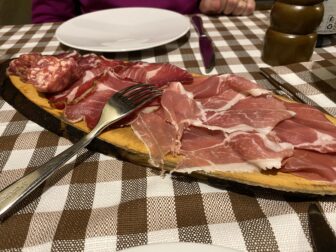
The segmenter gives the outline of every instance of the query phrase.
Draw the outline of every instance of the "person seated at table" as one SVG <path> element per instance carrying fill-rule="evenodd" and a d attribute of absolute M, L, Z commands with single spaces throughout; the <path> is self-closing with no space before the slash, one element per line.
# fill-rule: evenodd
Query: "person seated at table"
<path fill-rule="evenodd" d="M 237 16 L 242 15 L 248 15 L 252 14 L 255 8 L 255 0 L 90 0 L 32 0 L 32 19 L 33 23 L 54 22 L 62 22 L 81 14 L 109 8 L 128 7 L 151 7 L 167 9 L 185 14 L 190 14 L 200 12 L 206 14 L 216 14 L 233 15 Z"/>

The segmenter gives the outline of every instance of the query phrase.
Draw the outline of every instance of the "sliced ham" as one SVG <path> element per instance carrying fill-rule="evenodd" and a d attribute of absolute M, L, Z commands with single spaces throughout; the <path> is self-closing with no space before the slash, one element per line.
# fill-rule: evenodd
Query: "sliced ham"
<path fill-rule="evenodd" d="M 246 94 L 249 94 L 253 96 L 258 96 L 262 95 L 271 94 L 271 91 L 267 90 L 263 88 L 257 84 L 240 76 L 234 75 L 233 74 L 228 76 L 227 77 L 226 82 L 230 87 L 238 92 Z"/>
<path fill-rule="evenodd" d="M 132 122 L 131 126 L 134 132 L 141 141 L 145 144 L 148 151 L 150 157 L 149 161 L 153 166 L 159 167 L 163 165 L 163 159 L 165 155 L 174 150 L 176 145 L 176 130 L 171 124 L 167 123 L 164 119 L 164 113 L 162 109 L 160 109 L 152 113 L 140 113 L 136 119 Z"/>
<path fill-rule="evenodd" d="M 247 172 L 251 172 L 258 171 L 258 168 L 254 164 L 248 163 L 236 152 L 231 147 L 225 143 L 225 134 L 221 131 L 213 131 L 205 128 L 191 127 L 184 133 L 182 140 L 181 154 L 183 155 L 183 158 L 177 166 L 175 170 L 176 172 L 189 173 L 195 171 L 204 171 L 209 172 L 214 171 Z"/>
<path fill-rule="evenodd" d="M 267 134 L 280 122 L 289 118 L 293 117 L 295 113 L 286 109 L 286 108 L 282 102 L 270 96 L 264 96 L 256 97 L 250 96 L 241 100 L 229 109 L 220 112 L 212 111 L 207 112 L 206 116 L 206 120 L 201 123 L 194 123 L 195 126 L 204 127 L 214 130 L 221 130 L 225 132 L 230 133 L 237 131 L 255 131 Z"/>
<path fill-rule="evenodd" d="M 166 121 L 173 125 L 176 131 L 176 135 L 175 138 L 177 142 L 179 142 L 185 128 L 194 123 L 200 121 L 203 115 L 203 112 L 201 108 L 201 105 L 194 100 L 192 93 L 186 91 L 183 87 L 179 82 L 175 82 L 170 84 L 164 91 L 161 98 L 161 105 L 164 111 Z"/>
<path fill-rule="evenodd" d="M 64 113 L 65 118 L 70 122 L 76 122 L 84 120 L 89 128 L 93 128 L 97 123 L 100 117 L 103 108 L 108 99 L 117 91 L 127 87 L 136 84 L 133 82 L 121 80 L 116 77 L 114 73 L 109 71 L 102 76 L 96 80 L 95 90 L 89 95 L 79 102 L 75 104 L 65 106 Z"/>
<path fill-rule="evenodd" d="M 336 126 L 329 121 L 322 112 L 317 109 L 310 106 L 304 104 L 294 103 L 286 103 L 286 107 L 290 110 L 295 112 L 297 115 L 289 120 L 285 120 L 275 127 L 274 132 L 282 141 L 292 143 L 296 148 L 301 149 L 314 150 L 323 153 L 336 153 Z"/>
<path fill-rule="evenodd" d="M 166 63 L 152 63 L 138 62 L 129 66 L 125 69 L 119 71 L 119 78 L 129 80 L 139 83 L 144 83 L 158 85 L 163 85 L 171 82 L 192 83 L 193 79 L 192 75 L 186 71 L 181 69 L 176 66 Z"/>
<path fill-rule="evenodd" d="M 217 76 L 203 77 L 194 79 L 194 81 L 190 84 L 185 86 L 186 91 L 191 92 L 193 95 L 195 99 L 202 99 L 216 96 L 220 94 L 229 88 L 225 81 L 228 75 L 223 75 L 219 76 L 215 75 Z"/>
<path fill-rule="evenodd" d="M 293 148 L 292 144 L 277 142 L 274 138 L 258 133 L 236 132 L 231 134 L 227 138 L 227 144 L 247 162 L 256 166 L 261 170 L 265 170 L 274 168 L 279 169 L 284 158 L 289 157 L 293 154 Z"/>
<path fill-rule="evenodd" d="M 289 173 L 305 178 L 309 180 L 318 180 L 323 181 L 336 182 L 336 156 L 333 154 L 324 154 L 313 151 L 303 150 L 294 150 L 294 155 L 285 160 L 283 167 L 279 170 L 285 173 Z"/>
<path fill-rule="evenodd" d="M 181 172 L 190 172 L 200 170 L 208 171 L 253 172 L 260 170 L 272 169 L 274 168 L 279 169 L 284 158 L 292 155 L 293 149 L 292 145 L 283 143 L 278 143 L 262 134 L 254 133 L 236 132 L 227 136 L 221 131 L 212 131 L 204 128 L 192 127 L 186 130 L 182 140 L 181 154 L 185 156 L 182 161 L 177 165 L 176 171 Z"/>

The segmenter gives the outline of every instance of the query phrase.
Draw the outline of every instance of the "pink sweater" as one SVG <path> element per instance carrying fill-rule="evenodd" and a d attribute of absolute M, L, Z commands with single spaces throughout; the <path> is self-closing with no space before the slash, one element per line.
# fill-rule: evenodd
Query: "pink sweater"
<path fill-rule="evenodd" d="M 150 7 L 161 8 L 171 10 L 185 14 L 190 14 L 198 11 L 199 0 L 32 0 L 32 19 L 33 23 L 56 22 L 64 21 L 81 14 L 109 8 L 128 7 Z"/>

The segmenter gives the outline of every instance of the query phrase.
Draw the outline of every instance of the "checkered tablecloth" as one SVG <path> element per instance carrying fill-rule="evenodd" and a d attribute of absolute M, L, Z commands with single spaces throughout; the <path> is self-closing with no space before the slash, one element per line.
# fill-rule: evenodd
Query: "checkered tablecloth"
<path fill-rule="evenodd" d="M 84 149 L 79 153 L 56 174 L 20 204 L 4 222 L 0 224 L 0 251 L 114 251 L 145 244 L 175 242 L 190 242 L 214 244 L 245 251 L 312 251 L 307 221 L 307 210 L 310 202 L 318 201 L 333 229 L 336 230 L 336 203 L 334 197 L 306 197 L 239 185 L 210 185 L 190 177 L 171 175 L 162 176 L 158 171 L 136 165 Z M 71 142 L 48 131 L 26 118 L 0 97 L 0 189 L 1 189 L 70 146 Z M 203 17 L 206 30 L 213 39 L 216 52 L 216 66 L 210 74 L 233 72 L 259 82 L 269 88 L 273 88 L 259 72 L 259 67 L 267 67 L 260 58 L 264 33 L 269 21 L 269 11 L 259 11 L 249 17 Z M 0 28 L 0 58 L 2 62 L 21 54 L 34 51 L 46 54 L 53 54 L 69 49 L 60 45 L 54 35 L 59 24 L 49 23 L 40 25 L 6 26 Z M 195 73 L 203 73 L 203 70 L 196 32 L 192 27 L 189 35 L 174 42 L 160 47 L 139 52 L 106 54 L 106 56 L 126 60 L 141 60 L 151 62 L 169 62 Z M 328 47 L 314 51 L 312 61 L 335 58 L 336 47 Z"/>

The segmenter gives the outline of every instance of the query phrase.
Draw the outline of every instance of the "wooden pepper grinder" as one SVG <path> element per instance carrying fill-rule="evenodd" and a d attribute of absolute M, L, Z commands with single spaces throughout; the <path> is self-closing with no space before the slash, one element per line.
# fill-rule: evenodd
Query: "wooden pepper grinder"
<path fill-rule="evenodd" d="M 323 4 L 323 0 L 276 0 L 272 8 L 270 19 L 270 26 L 267 30 L 265 35 L 262 56 L 264 62 L 273 66 L 290 64 L 291 63 L 309 61 L 314 50 L 317 38 L 316 30 L 322 21 L 324 9 Z"/>

